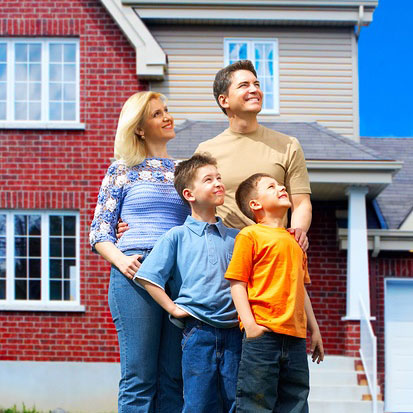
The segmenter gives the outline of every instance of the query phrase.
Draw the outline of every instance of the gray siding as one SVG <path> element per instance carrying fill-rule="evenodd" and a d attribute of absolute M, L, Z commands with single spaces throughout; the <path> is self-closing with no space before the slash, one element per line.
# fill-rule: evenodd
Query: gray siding
<path fill-rule="evenodd" d="M 279 61 L 280 111 L 279 115 L 260 115 L 261 121 L 316 121 L 338 133 L 351 138 L 357 135 L 358 115 L 354 102 L 353 72 L 354 68 L 352 42 L 352 31 L 348 28 L 293 27 L 215 26 L 153 25 L 148 27 L 168 56 L 168 71 L 164 81 L 151 81 L 151 89 L 164 93 L 169 99 L 169 107 L 177 120 L 190 119 L 195 120 L 226 119 L 215 103 L 212 93 L 212 84 L 215 74 L 224 65 L 223 39 L 227 37 L 272 38 L 278 39 L 279 51 Z"/>

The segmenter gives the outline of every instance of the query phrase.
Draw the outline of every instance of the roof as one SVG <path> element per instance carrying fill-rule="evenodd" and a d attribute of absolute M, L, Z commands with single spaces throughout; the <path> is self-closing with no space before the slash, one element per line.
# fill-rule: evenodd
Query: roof
<path fill-rule="evenodd" d="M 411 211 L 413 204 L 413 138 L 396 139 L 392 138 L 362 138 L 360 144 L 340 135 L 314 122 L 310 123 L 302 122 L 261 122 L 262 125 L 285 134 L 296 137 L 301 143 L 307 160 L 314 161 L 318 160 L 363 161 L 404 161 L 403 169 L 393 178 L 393 183 L 387 186 L 377 198 L 378 204 L 384 218 L 389 228 L 394 229 L 399 228 Z M 208 121 L 186 121 L 176 127 L 177 137 L 168 143 L 169 154 L 178 159 L 185 159 L 190 157 L 201 142 L 216 136 L 228 127 L 228 122 Z M 394 194 L 397 194 L 397 202 L 394 201 Z"/>
<path fill-rule="evenodd" d="M 378 205 L 390 229 L 396 229 L 400 227 L 403 222 L 412 211 L 413 207 L 413 138 L 375 138 L 361 138 L 361 143 L 371 149 L 380 152 L 390 158 L 400 160 L 404 162 L 403 167 L 393 179 L 393 183 L 383 190 L 377 198 Z"/>

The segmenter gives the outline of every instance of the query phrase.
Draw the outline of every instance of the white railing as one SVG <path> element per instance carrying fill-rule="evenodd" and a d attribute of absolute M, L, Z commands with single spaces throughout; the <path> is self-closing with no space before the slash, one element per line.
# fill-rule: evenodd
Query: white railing
<path fill-rule="evenodd" d="M 359 350 L 365 373 L 367 378 L 369 388 L 372 399 L 372 412 L 377 413 L 377 340 L 371 325 L 369 313 L 367 311 L 361 295 L 359 295 L 359 301 L 361 310 L 360 329 L 360 350 Z"/>

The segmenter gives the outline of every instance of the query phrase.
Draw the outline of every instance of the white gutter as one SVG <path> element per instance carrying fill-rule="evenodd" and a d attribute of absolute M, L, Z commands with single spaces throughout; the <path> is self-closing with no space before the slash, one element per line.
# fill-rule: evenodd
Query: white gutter
<path fill-rule="evenodd" d="M 363 23 L 364 15 L 364 7 L 365 6 L 361 5 L 359 7 L 359 17 L 358 21 L 357 26 L 356 38 L 358 39 L 360 35 L 361 27 Z"/>

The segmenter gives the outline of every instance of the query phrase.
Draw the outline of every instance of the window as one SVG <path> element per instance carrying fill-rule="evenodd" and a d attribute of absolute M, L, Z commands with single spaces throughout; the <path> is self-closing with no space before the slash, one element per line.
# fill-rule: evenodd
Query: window
<path fill-rule="evenodd" d="M 64 310 L 71 306 L 76 305 L 79 310 L 79 233 L 78 214 L 73 212 L 51 211 L 0 211 L 0 309 L 49 309 L 53 307 Z"/>
<path fill-rule="evenodd" d="M 279 114 L 279 96 L 278 73 L 278 43 L 276 39 L 272 40 L 266 39 L 241 39 L 233 38 L 224 40 L 225 65 L 231 64 L 238 60 L 242 60 L 247 59 L 252 61 L 256 70 L 258 79 L 261 83 L 261 87 L 264 93 L 262 114 Z"/>
<path fill-rule="evenodd" d="M 79 123 L 79 40 L 61 39 L 0 39 L 0 126 L 27 127 L 38 127 L 43 124 L 49 126 L 58 125 L 62 126 Z"/>

